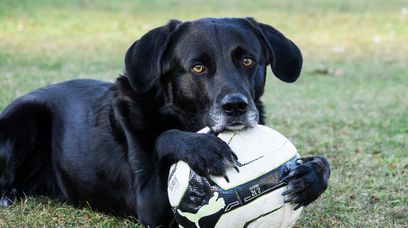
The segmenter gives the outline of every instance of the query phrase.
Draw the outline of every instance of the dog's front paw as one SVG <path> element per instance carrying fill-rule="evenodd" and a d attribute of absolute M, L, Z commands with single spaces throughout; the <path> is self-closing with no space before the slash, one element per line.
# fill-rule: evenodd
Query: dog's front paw
<path fill-rule="evenodd" d="M 216 176 L 223 176 L 225 173 L 227 168 L 233 167 L 236 168 L 237 157 L 227 144 L 216 136 L 205 134 L 192 133 L 188 138 L 188 144 L 182 159 L 189 164 L 189 165 L 195 172 L 201 176 L 215 175 Z"/>
<path fill-rule="evenodd" d="M 186 132 L 174 129 L 162 133 L 158 139 L 157 138 L 155 149 L 160 162 L 161 161 L 165 160 L 171 163 L 181 160 L 187 163 L 198 175 L 206 177 L 210 175 L 219 176 L 225 176 L 226 170 L 231 167 L 238 169 L 236 166 L 237 157 L 227 144 L 219 138 L 211 134 Z M 228 177 L 225 178 L 228 182 Z"/>
<path fill-rule="evenodd" d="M 308 157 L 300 158 L 296 161 L 299 165 L 293 168 L 282 180 L 288 182 L 287 190 L 282 193 L 285 195 L 285 203 L 290 202 L 296 204 L 295 210 L 302 206 L 306 206 L 318 198 L 326 189 L 328 184 L 328 180 L 330 175 L 330 166 L 328 162 L 325 158 L 316 156 L 317 157 Z"/>

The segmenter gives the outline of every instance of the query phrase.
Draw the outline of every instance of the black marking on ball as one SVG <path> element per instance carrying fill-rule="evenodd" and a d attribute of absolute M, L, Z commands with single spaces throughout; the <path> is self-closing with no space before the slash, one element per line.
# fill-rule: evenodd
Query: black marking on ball
<path fill-rule="evenodd" d="M 242 167 L 252 163 L 264 157 L 265 156 L 261 156 L 257 158 L 246 163 L 243 163 L 243 164 L 238 161 L 236 162 L 238 167 Z"/>
<path fill-rule="evenodd" d="M 227 144 L 230 145 L 230 144 L 232 140 L 232 139 L 238 134 L 234 132 L 234 133 L 229 140 Z"/>
<path fill-rule="evenodd" d="M 250 224 L 254 222 L 260 218 L 261 218 L 270 214 L 282 208 L 283 206 L 276 208 L 272 210 L 271 211 L 261 215 L 256 218 L 253 219 L 245 223 L 244 227 L 242 228 L 247 228 Z"/>

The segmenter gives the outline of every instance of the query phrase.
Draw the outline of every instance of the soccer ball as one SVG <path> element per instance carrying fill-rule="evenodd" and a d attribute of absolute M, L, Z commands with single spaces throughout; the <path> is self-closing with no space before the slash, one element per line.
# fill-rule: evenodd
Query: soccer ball
<path fill-rule="evenodd" d="M 227 170 L 228 181 L 222 177 L 211 176 L 209 181 L 195 173 L 185 162 L 180 161 L 172 165 L 169 173 L 168 186 L 168 196 L 175 217 L 180 227 L 269 227 L 289 227 L 293 225 L 303 209 L 294 210 L 295 205 L 288 203 L 284 203 L 284 198 L 281 194 L 286 188 L 286 183 L 280 180 L 289 170 L 297 165 L 296 160 L 299 156 L 293 144 L 285 137 L 273 129 L 259 125 L 254 128 L 221 132 L 218 137 L 225 141 L 238 156 L 239 173 L 234 169 Z M 206 128 L 198 132 L 203 133 L 210 131 Z"/>

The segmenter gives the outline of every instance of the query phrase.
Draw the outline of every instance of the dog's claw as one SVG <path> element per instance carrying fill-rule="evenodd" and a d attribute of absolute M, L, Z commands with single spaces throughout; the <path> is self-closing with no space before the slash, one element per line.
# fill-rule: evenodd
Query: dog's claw
<path fill-rule="evenodd" d="M 293 175 L 287 174 L 289 175 L 284 176 L 281 180 L 281 182 L 287 182 L 289 178 L 290 179 Z"/>
<path fill-rule="evenodd" d="M 224 178 L 228 184 L 230 182 L 228 177 L 225 175 L 224 174 Z"/>
<path fill-rule="evenodd" d="M 207 176 L 205 177 L 207 181 L 208 181 L 211 186 L 215 185 L 214 181 L 209 177 L 211 176 Z"/>
<path fill-rule="evenodd" d="M 303 204 L 299 204 L 293 209 L 296 210 L 303 206 Z"/>
<path fill-rule="evenodd" d="M 238 166 L 234 166 L 233 168 L 238 172 L 236 173 L 240 173 Z"/>
<path fill-rule="evenodd" d="M 231 152 L 232 155 L 236 161 L 238 160 L 238 156 L 233 152 Z"/>
<path fill-rule="evenodd" d="M 285 191 L 280 195 L 284 196 L 290 194 L 292 191 L 288 189 L 288 190 Z"/>
<path fill-rule="evenodd" d="M 291 197 L 286 197 L 288 198 L 284 199 L 284 203 L 288 203 L 292 201 L 294 199 Z"/>

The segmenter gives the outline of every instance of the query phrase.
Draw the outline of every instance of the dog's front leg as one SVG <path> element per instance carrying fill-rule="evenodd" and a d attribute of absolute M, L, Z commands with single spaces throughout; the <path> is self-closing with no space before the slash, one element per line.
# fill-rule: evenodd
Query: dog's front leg
<path fill-rule="evenodd" d="M 144 173 L 138 180 L 137 212 L 139 220 L 142 224 L 153 227 L 160 225 L 163 227 L 167 227 L 171 226 L 173 217 L 167 195 L 167 180 L 170 167 L 172 164 L 180 160 L 185 161 L 197 173 L 202 176 L 217 175 L 224 175 L 227 168 L 235 166 L 237 157 L 225 142 L 215 136 L 209 134 L 195 133 L 176 130 L 168 130 L 160 135 L 156 140 L 152 162 L 153 170 Z M 140 164 L 145 165 L 146 161 Z"/>

